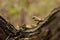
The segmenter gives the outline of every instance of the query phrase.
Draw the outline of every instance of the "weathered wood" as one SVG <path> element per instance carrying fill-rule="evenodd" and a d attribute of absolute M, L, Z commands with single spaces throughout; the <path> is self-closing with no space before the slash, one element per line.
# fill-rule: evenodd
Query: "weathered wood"
<path fill-rule="evenodd" d="M 46 21 L 40 26 L 41 27 L 37 29 L 38 31 L 41 30 L 41 31 L 39 35 L 35 40 L 60 40 L 60 7 L 59 7 L 55 9 L 50 13 L 52 14 L 48 16 Z"/>
<path fill-rule="evenodd" d="M 60 40 L 60 7 L 57 8 L 53 10 L 53 11 L 51 12 L 51 15 L 48 16 L 47 18 L 45 18 L 41 25 L 40 24 L 35 27 L 35 28 L 23 28 L 23 29 L 21 29 L 22 30 L 16 31 L 16 29 L 14 28 L 14 26 L 6 21 L 3 17 L 0 18 L 0 27 L 5 34 L 3 36 L 5 35 L 9 36 L 9 35 L 12 37 L 9 39 L 10 40 L 10 39 L 13 40 L 15 38 L 15 40 L 18 40 L 22 38 L 28 38 L 33 36 L 38 36 L 36 39 L 33 40 Z M 0 37 L 3 40 L 3 39 Z M 11 34 L 11 35 L 10 35 Z M 39 36 L 38 35 L 39 35 Z M 5 38 L 5 37 L 4 37 Z M 5 40 L 5 39 L 4 40 Z M 8 40 L 8 39 L 7 40 Z"/>

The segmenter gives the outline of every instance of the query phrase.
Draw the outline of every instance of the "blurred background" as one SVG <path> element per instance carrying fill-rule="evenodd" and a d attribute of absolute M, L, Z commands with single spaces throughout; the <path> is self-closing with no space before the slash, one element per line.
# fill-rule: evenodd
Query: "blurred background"
<path fill-rule="evenodd" d="M 28 25 L 35 24 L 32 18 L 34 16 L 36 16 L 43 19 L 44 18 L 49 15 L 52 10 L 56 7 L 60 6 L 60 0 L 0 0 L 0 15 L 4 17 L 7 21 L 14 25 L 16 29 L 18 29 L 20 28 L 17 26 L 22 26 L 20 25 L 24 24 Z M 16 27 L 17 27 L 18 28 L 16 28 Z"/>

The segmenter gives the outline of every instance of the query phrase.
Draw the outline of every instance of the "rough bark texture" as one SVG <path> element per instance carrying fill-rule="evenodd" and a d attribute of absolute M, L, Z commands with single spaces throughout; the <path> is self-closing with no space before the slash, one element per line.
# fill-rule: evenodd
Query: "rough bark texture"
<path fill-rule="evenodd" d="M 49 15 L 47 21 L 41 26 L 40 30 L 41 30 L 40 34 L 34 35 L 37 36 L 30 39 L 28 40 L 60 40 L 60 7 L 59 7 L 55 9 L 51 12 L 51 15 Z M 39 31 L 39 30 L 38 29 L 38 31 Z"/>

